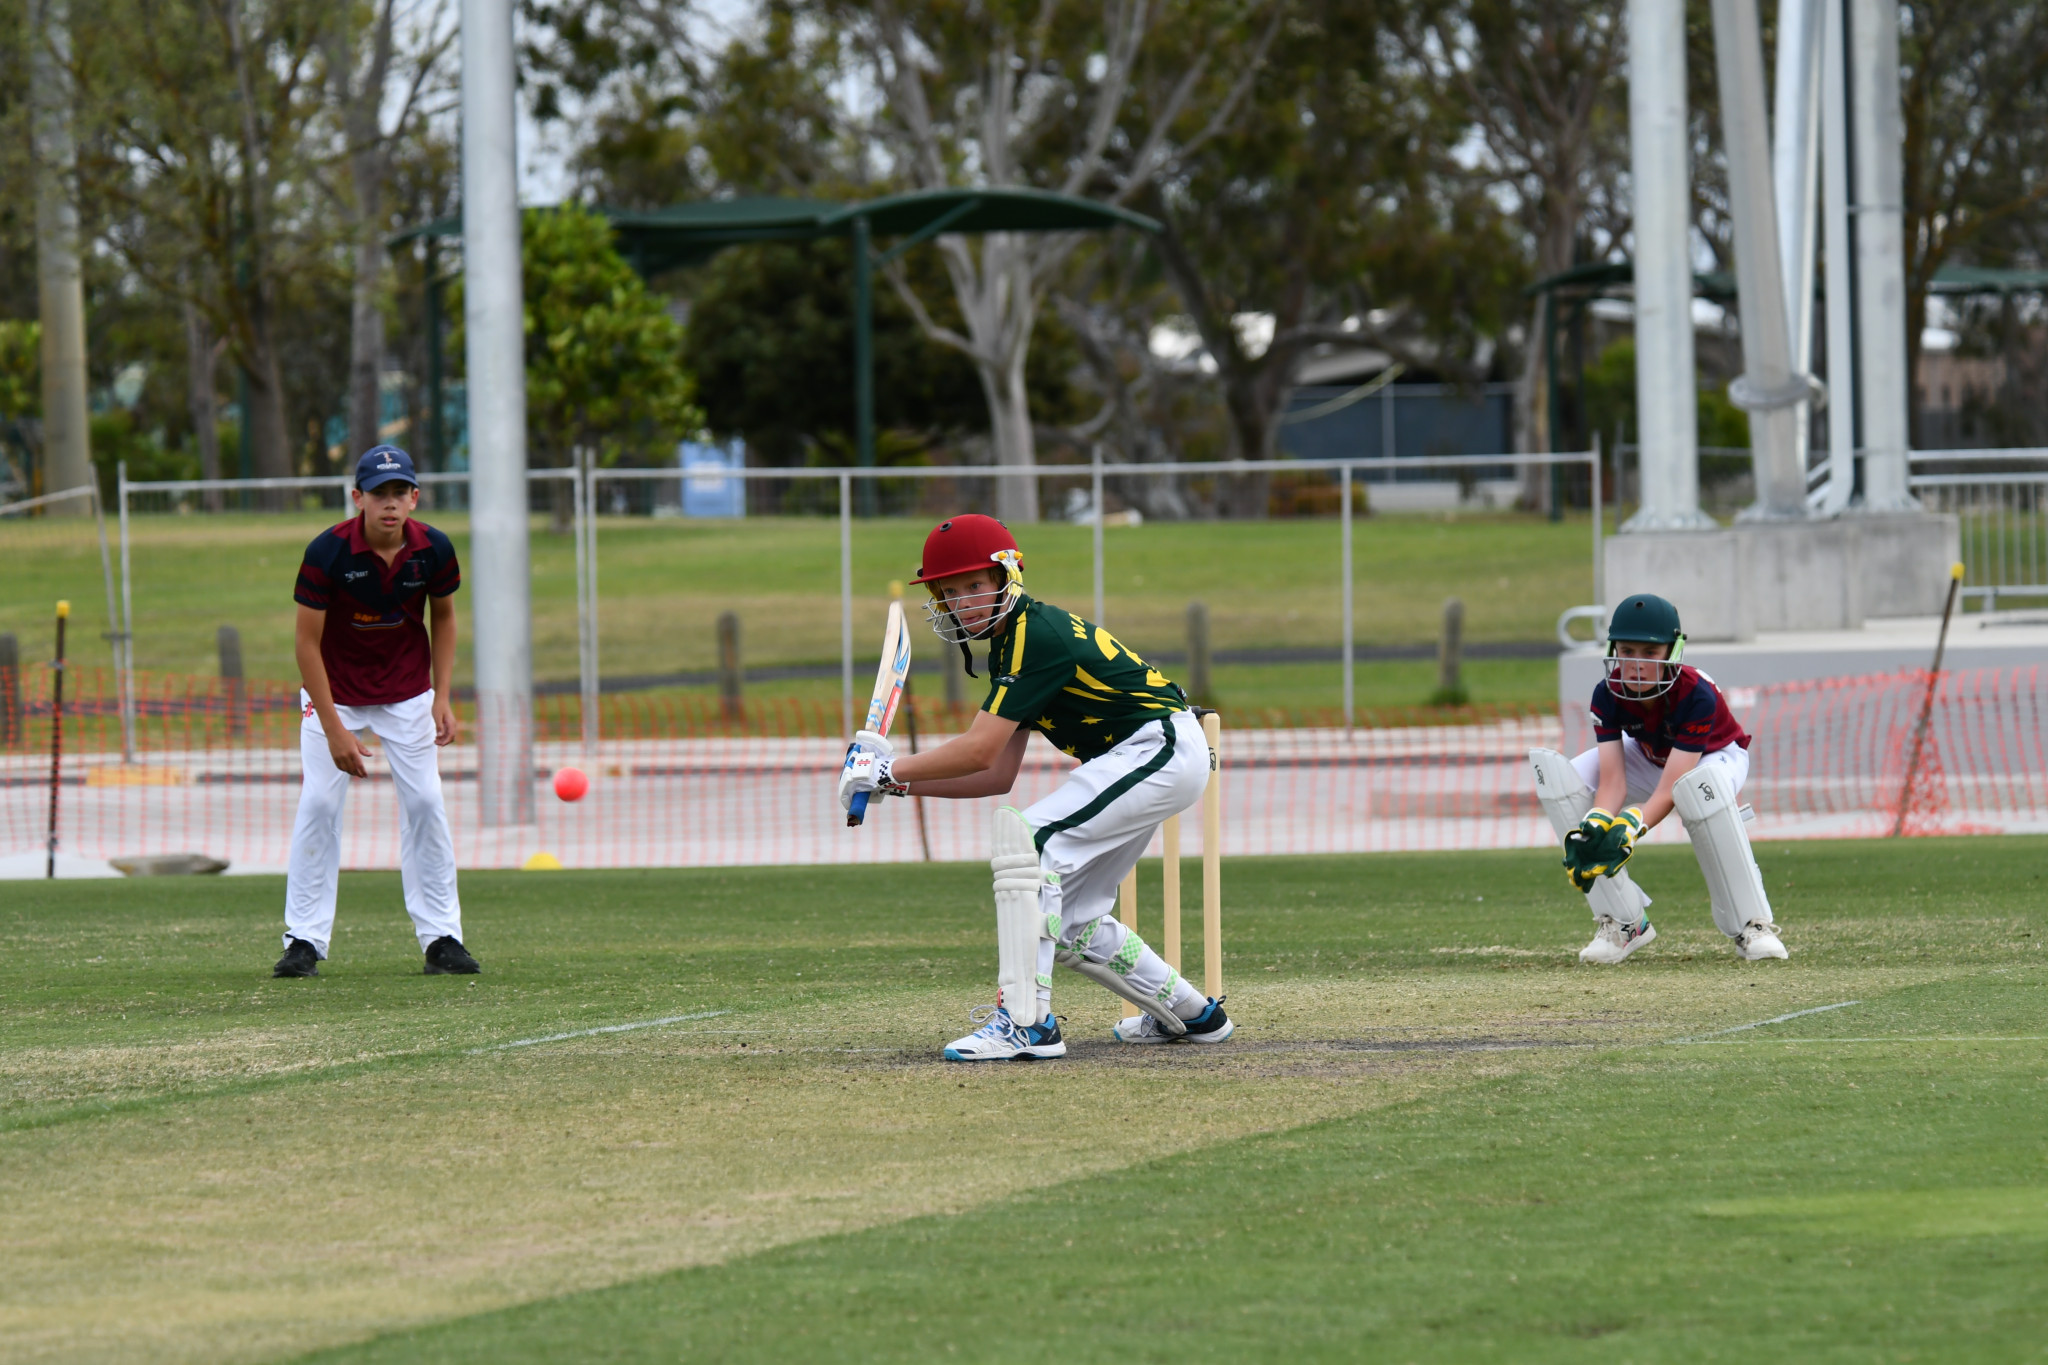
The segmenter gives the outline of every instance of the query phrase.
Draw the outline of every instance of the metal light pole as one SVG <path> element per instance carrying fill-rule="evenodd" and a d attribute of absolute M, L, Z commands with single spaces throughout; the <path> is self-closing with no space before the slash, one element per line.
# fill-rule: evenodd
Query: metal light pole
<path fill-rule="evenodd" d="M 531 619 L 520 227 L 516 177 L 512 0 L 461 0 L 463 234 L 466 283 L 464 294 L 471 480 L 471 569 L 482 823 L 488 826 L 524 825 L 535 821 L 531 692 Z"/>
<path fill-rule="evenodd" d="M 1748 519 L 1795 520 L 1807 517 L 1805 469 L 1800 459 L 1796 429 L 1800 407 L 1811 395 L 1811 380 L 1792 358 L 1765 114 L 1761 37 L 1755 0 L 1712 0 L 1718 90 L 1729 171 L 1730 208 L 1735 240 L 1744 372 L 1730 388 L 1730 399 L 1749 412 L 1758 501 L 1743 514 Z"/>
<path fill-rule="evenodd" d="M 1818 510 L 1825 515 L 1837 514 L 1847 506 L 1854 491 L 1858 393 L 1854 312 L 1854 279 L 1847 96 L 1845 0 L 1821 0 L 1822 90 L 1822 190 L 1825 246 L 1827 377 L 1830 398 L 1827 414 L 1829 480 Z"/>
<path fill-rule="evenodd" d="M 852 221 L 852 243 L 855 296 L 854 360 L 856 383 L 856 463 L 864 469 L 875 465 L 874 400 L 872 342 L 872 261 L 869 219 L 864 215 L 856 215 Z M 862 479 L 858 493 L 862 515 L 869 516 L 874 513 L 875 491 L 873 479 Z"/>

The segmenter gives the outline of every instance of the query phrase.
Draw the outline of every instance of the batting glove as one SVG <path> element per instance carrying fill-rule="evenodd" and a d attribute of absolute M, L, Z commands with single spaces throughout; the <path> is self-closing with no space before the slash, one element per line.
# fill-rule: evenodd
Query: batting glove
<path fill-rule="evenodd" d="M 908 788 L 892 780 L 893 746 L 886 737 L 866 730 L 857 733 L 849 749 L 838 786 L 838 795 L 842 808 L 850 812 L 854 795 L 861 792 L 883 795 L 904 795 Z"/>

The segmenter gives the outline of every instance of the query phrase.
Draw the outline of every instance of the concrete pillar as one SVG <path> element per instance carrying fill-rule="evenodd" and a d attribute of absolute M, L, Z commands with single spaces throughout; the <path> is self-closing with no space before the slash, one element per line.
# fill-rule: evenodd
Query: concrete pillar
<path fill-rule="evenodd" d="M 43 493 L 56 492 L 93 483 L 86 373 L 86 343 L 78 219 L 71 182 L 75 167 L 70 81 L 66 66 L 70 52 L 66 0 L 31 0 L 31 94 L 36 171 L 35 200 L 41 347 Z M 49 515 L 84 515 L 92 510 L 79 498 L 50 506 Z"/>
<path fill-rule="evenodd" d="M 1641 507 L 1622 529 L 1627 532 L 1709 528 L 1715 523 L 1699 510 L 1696 388 L 1689 237 L 1691 218 L 1687 122 L 1684 9 L 1679 0 L 1629 0 L 1630 48 L 1630 148 L 1634 203 L 1637 398 Z"/>
<path fill-rule="evenodd" d="M 512 0 L 461 0 L 462 185 L 472 544 L 465 579 L 472 593 L 482 822 L 489 827 L 534 823 L 531 686 L 531 620 L 520 228 L 516 174 Z"/>
<path fill-rule="evenodd" d="M 1819 143 L 1818 130 L 1821 40 L 1824 0 L 1780 0 L 1773 89 L 1772 176 L 1792 369 L 1810 373 L 1812 366 L 1817 184 Z M 1810 402 L 1800 402 L 1794 410 L 1795 461 L 1802 471 L 1809 469 Z"/>
<path fill-rule="evenodd" d="M 1794 520 L 1806 518 L 1805 475 L 1796 433 L 1798 407 L 1808 392 L 1808 379 L 1793 361 L 1787 325 L 1785 293 L 1772 184 L 1757 0 L 1713 0 L 1712 7 L 1718 88 L 1729 177 L 1730 213 L 1734 233 L 1744 372 L 1730 388 L 1730 398 L 1749 413 L 1758 502 L 1744 512 L 1746 519 Z"/>
<path fill-rule="evenodd" d="M 1848 71 L 1854 198 L 1859 418 L 1864 452 L 1863 510 L 1882 513 L 1918 509 L 1908 487 L 1909 395 L 1906 295 L 1902 225 L 1902 121 L 1899 77 L 1898 12 L 1892 0 L 1850 0 Z"/>

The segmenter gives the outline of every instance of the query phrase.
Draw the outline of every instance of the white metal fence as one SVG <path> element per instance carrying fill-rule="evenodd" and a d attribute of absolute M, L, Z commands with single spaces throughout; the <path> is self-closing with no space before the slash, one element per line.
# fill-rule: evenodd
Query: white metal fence
<path fill-rule="evenodd" d="M 1958 516 L 1962 559 L 1965 567 L 1962 595 L 1980 602 L 1987 610 L 1998 608 L 2000 598 L 2048 599 L 2048 448 L 1913 452 L 1910 488 L 1929 509 Z"/>
<path fill-rule="evenodd" d="M 579 677 L 588 725 L 596 724 L 599 669 L 597 625 L 599 554 L 596 513 L 602 487 L 704 480 L 825 484 L 836 492 L 839 545 L 842 706 L 850 733 L 856 693 L 852 553 L 857 481 L 953 479 L 989 482 L 1017 474 L 988 466 L 894 466 L 873 468 L 835 467 L 605 469 L 576 467 L 529 470 L 529 487 L 566 483 L 571 496 L 577 579 Z M 1105 481 L 1311 473 L 1329 477 L 1338 491 L 1341 551 L 1332 571 L 1341 584 L 1343 713 L 1348 726 L 1356 715 L 1356 644 L 1353 548 L 1353 485 L 1437 472 L 1450 481 L 1468 480 L 1480 470 L 1515 465 L 1586 467 L 1595 509 L 1603 505 L 1600 462 L 1596 451 L 1551 454 L 1162 463 L 1095 463 L 1083 466 L 1036 466 L 1032 478 L 1090 481 L 1092 509 L 1103 508 Z M 344 477 L 131 482 L 122 468 L 118 484 L 120 633 L 126 641 L 133 629 L 133 597 L 130 566 L 130 513 L 140 503 L 162 510 L 195 505 L 213 495 L 262 498 L 294 493 L 339 494 L 344 508 L 352 481 Z M 1104 614 L 1103 517 L 1093 519 L 1094 612 L 1099 621 Z M 1590 534 L 1591 600 L 1601 601 L 1601 518 L 1594 515 Z M 422 474 L 422 485 L 433 489 L 465 487 L 467 473 Z M 132 649 L 119 660 L 123 671 L 133 673 Z"/>

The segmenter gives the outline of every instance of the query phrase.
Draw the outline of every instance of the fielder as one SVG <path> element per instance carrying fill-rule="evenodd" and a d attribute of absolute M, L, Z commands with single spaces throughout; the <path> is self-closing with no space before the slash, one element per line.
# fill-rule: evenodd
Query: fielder
<path fill-rule="evenodd" d="M 1568 878 L 1586 897 L 1597 924 L 1594 938 L 1578 955 L 1583 963 L 1618 964 L 1657 936 L 1645 912 L 1651 901 L 1624 869 L 1640 836 L 1677 810 L 1709 887 L 1713 920 L 1745 960 L 1787 957 L 1748 841 L 1738 795 L 1750 771 L 1749 741 L 1711 678 L 1682 662 L 1684 640 L 1677 609 L 1662 597 L 1643 593 L 1626 599 L 1610 618 L 1605 676 L 1594 688 L 1591 707 L 1597 745 L 1572 760 L 1546 748 L 1529 751 L 1539 798 L 1563 846 Z"/>
<path fill-rule="evenodd" d="M 286 895 L 284 953 L 273 969 L 275 977 L 311 977 L 328 954 L 336 906 L 343 813 L 350 781 L 367 777 L 365 730 L 380 738 L 400 803 L 400 851 L 404 900 L 423 950 L 425 974 L 474 974 L 480 966 L 463 946 L 455 860 L 434 749 L 454 742 L 458 726 L 449 701 L 457 633 L 452 595 L 461 583 L 456 554 L 446 534 L 411 519 L 420 498 L 417 476 L 407 452 L 382 444 L 361 456 L 351 499 L 360 514 L 323 532 L 309 544 L 297 578 L 296 656 L 301 672 L 303 786 L 292 839 Z"/>
<path fill-rule="evenodd" d="M 1222 1042 L 1235 1029 L 1218 999 L 1207 999 L 1112 914 L 1118 887 L 1163 822 L 1198 801 L 1208 781 L 1208 751 L 1203 733 L 1180 688 L 1100 627 L 1024 593 L 1019 545 L 1000 522 L 987 516 L 963 514 L 940 524 L 926 539 L 917 578 L 932 593 L 926 612 L 936 634 L 960 646 L 972 677 L 971 639 L 989 642 L 990 693 L 966 733 L 921 754 L 897 756 L 886 737 L 861 731 L 839 782 L 840 802 L 849 809 L 855 792 L 971 799 L 1010 792 L 1033 731 L 1081 763 L 1054 794 L 1022 811 L 1008 805 L 996 812 L 992 865 L 998 946 L 998 1004 L 975 1010 L 976 1030 L 945 1047 L 945 1059 L 964 1062 L 1060 1057 L 1067 1051 L 1051 1007 L 1053 965 L 1063 964 L 1139 1007 L 1142 1013 L 1117 1025 L 1113 1036 L 1123 1043 Z"/>

